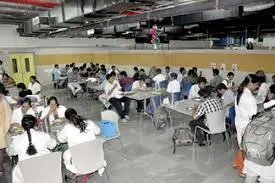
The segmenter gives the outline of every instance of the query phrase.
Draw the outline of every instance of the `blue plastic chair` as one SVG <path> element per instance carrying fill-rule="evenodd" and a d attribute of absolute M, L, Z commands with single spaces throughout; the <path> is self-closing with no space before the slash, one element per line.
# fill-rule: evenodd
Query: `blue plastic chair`
<path fill-rule="evenodd" d="M 159 84 L 160 89 L 161 88 L 165 88 L 165 90 L 168 86 L 168 81 L 167 80 L 163 80 L 165 81 L 161 81 Z"/>
<path fill-rule="evenodd" d="M 229 108 L 229 114 L 230 124 L 231 128 L 235 128 L 235 118 L 236 114 L 235 107 L 233 106 Z"/>
<path fill-rule="evenodd" d="M 159 107 L 161 104 L 161 96 L 157 96 L 153 97 L 153 98 L 155 105 L 155 107 L 151 101 L 150 104 L 147 106 L 146 111 L 147 113 L 152 114 L 153 114 L 156 106 L 156 108 Z"/>
<path fill-rule="evenodd" d="M 124 88 L 125 91 L 131 91 L 132 89 L 132 84 L 128 85 L 127 84 Z"/>
<path fill-rule="evenodd" d="M 191 83 L 186 82 L 182 82 L 182 97 L 184 98 L 188 97 L 190 89 L 191 89 L 192 85 Z"/>

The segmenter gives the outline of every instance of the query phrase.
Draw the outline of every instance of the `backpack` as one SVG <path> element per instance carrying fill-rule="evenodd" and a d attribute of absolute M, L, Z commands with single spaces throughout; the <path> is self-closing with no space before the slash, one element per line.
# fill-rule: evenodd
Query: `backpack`
<path fill-rule="evenodd" d="M 157 130 L 160 129 L 162 129 L 166 126 L 168 122 L 169 116 L 168 112 L 165 107 L 161 106 L 159 107 L 154 110 L 153 119 L 154 125 Z"/>
<path fill-rule="evenodd" d="M 271 112 L 264 112 L 260 115 L 259 115 L 250 122 L 246 128 L 243 137 L 242 142 L 242 146 L 244 153 L 246 159 L 260 165 L 265 166 L 269 166 L 273 164 L 275 158 L 274 149 L 275 126 L 275 119 L 272 114 Z"/>
<path fill-rule="evenodd" d="M 174 133 L 172 137 L 172 141 L 174 146 L 173 154 L 175 154 L 176 150 L 176 146 L 185 146 L 190 145 L 192 144 L 194 139 L 193 138 L 193 134 L 189 128 L 178 128 L 174 130 Z"/>

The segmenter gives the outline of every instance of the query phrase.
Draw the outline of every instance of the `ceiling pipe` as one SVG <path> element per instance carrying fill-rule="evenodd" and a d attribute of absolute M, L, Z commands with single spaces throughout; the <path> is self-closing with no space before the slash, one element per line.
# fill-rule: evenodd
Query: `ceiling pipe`
<path fill-rule="evenodd" d="M 47 0 L 48 1 L 34 0 L 0 0 L 0 1 L 5 2 L 13 3 L 22 4 L 27 4 L 37 6 L 45 7 L 49 8 L 53 8 L 59 5 L 61 3 L 55 2 L 57 1 L 53 1 Z"/>
<path fill-rule="evenodd" d="M 28 10 L 44 11 L 49 10 L 49 8 L 36 6 L 31 5 L 27 4 L 20 4 L 5 2 L 0 1 L 0 7 L 3 8 L 9 8 Z"/>

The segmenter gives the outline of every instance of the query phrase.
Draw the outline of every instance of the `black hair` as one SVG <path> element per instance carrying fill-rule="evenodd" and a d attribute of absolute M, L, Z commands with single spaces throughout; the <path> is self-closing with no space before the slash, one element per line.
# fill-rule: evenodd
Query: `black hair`
<path fill-rule="evenodd" d="M 87 72 L 91 72 L 93 70 L 90 68 L 91 67 L 87 68 Z"/>
<path fill-rule="evenodd" d="M 58 65 L 59 64 L 55 64 L 54 67 L 56 68 Z"/>
<path fill-rule="evenodd" d="M 6 90 L 4 84 L 0 83 L 0 94 L 3 94 L 4 96 L 8 95 L 9 92 Z"/>
<path fill-rule="evenodd" d="M 142 68 L 141 67 L 140 72 L 144 72 L 146 71 Z"/>
<path fill-rule="evenodd" d="M 21 105 L 23 105 L 25 103 L 29 104 L 31 107 L 31 103 L 32 103 L 30 98 L 26 97 L 22 99 Z"/>
<path fill-rule="evenodd" d="M 272 78 L 275 78 L 275 75 L 273 75 Z"/>
<path fill-rule="evenodd" d="M 138 67 L 135 66 L 133 69 L 134 71 L 138 71 Z"/>
<path fill-rule="evenodd" d="M 23 83 L 18 83 L 17 86 L 18 89 L 21 89 L 26 90 L 27 89 L 25 84 Z"/>
<path fill-rule="evenodd" d="M 0 62 L 1 66 L 3 63 L 3 61 L 1 59 Z"/>
<path fill-rule="evenodd" d="M 266 76 L 263 70 L 258 70 L 255 74 L 259 79 L 261 83 L 267 82 L 266 81 Z"/>
<path fill-rule="evenodd" d="M 166 66 L 165 69 L 170 69 L 170 67 L 168 66 Z"/>
<path fill-rule="evenodd" d="M 196 70 L 197 72 L 197 67 L 193 67 L 192 69 L 193 71 Z"/>
<path fill-rule="evenodd" d="M 113 68 L 111 69 L 115 68 L 117 67 L 113 65 L 111 68 Z"/>
<path fill-rule="evenodd" d="M 221 83 L 217 85 L 216 89 L 217 91 L 220 90 L 224 89 L 227 90 L 227 88 L 225 84 L 223 83 Z"/>
<path fill-rule="evenodd" d="M 219 70 L 217 69 L 213 69 L 213 74 L 218 75 L 219 75 Z"/>
<path fill-rule="evenodd" d="M 65 67 L 69 67 L 71 65 L 67 64 L 66 63 Z"/>
<path fill-rule="evenodd" d="M 191 70 L 188 70 L 188 76 L 193 76 L 194 74 L 194 73 L 193 69 L 189 69 Z"/>
<path fill-rule="evenodd" d="M 99 67 L 104 68 L 105 68 L 105 65 L 103 64 Z"/>
<path fill-rule="evenodd" d="M 259 83 L 260 81 L 258 77 L 254 74 L 248 74 L 250 75 L 246 76 L 242 83 L 240 85 L 237 92 L 237 104 L 238 106 L 241 97 L 243 93 L 244 89 L 250 82 L 255 83 Z"/>
<path fill-rule="evenodd" d="M 36 76 L 33 75 L 29 77 L 34 80 L 36 80 L 34 81 L 40 84 L 40 82 L 38 81 Z"/>
<path fill-rule="evenodd" d="M 161 69 L 157 68 L 156 71 L 157 74 L 161 74 L 162 70 L 161 72 Z"/>
<path fill-rule="evenodd" d="M 22 126 L 27 133 L 28 137 L 29 145 L 26 151 L 27 154 L 29 155 L 33 155 L 37 154 L 37 151 L 35 147 L 32 143 L 31 133 L 30 131 L 35 125 L 37 121 L 35 117 L 31 115 L 27 115 L 29 114 L 25 115 L 24 116 L 22 119 Z"/>
<path fill-rule="evenodd" d="M 207 83 L 207 81 L 205 77 L 198 77 L 197 82 L 198 84 L 203 83 Z"/>
<path fill-rule="evenodd" d="M 106 80 L 108 80 L 113 76 L 110 74 L 108 74 L 104 77 L 106 77 Z"/>
<path fill-rule="evenodd" d="M 115 77 L 116 76 L 116 72 L 112 71 L 110 74 L 110 75 Z"/>
<path fill-rule="evenodd" d="M 122 71 L 121 70 L 120 75 L 123 76 L 127 77 L 127 75 L 126 71 Z"/>
<path fill-rule="evenodd" d="M 177 79 L 177 74 L 176 73 L 172 73 L 170 74 L 171 78 L 176 79 Z"/>
<path fill-rule="evenodd" d="M 100 70 L 104 72 L 106 75 L 107 72 L 106 68 L 101 68 Z"/>
<path fill-rule="evenodd" d="M 86 124 L 85 119 L 77 114 L 76 110 L 72 108 L 68 108 L 65 112 L 65 116 L 68 121 L 69 119 L 69 123 L 70 122 L 76 127 L 80 129 L 80 132 L 85 132 L 86 130 L 87 125 Z"/>
<path fill-rule="evenodd" d="M 48 105 L 50 105 L 50 103 L 53 99 L 56 103 L 58 108 L 59 104 L 57 98 L 54 96 L 52 96 L 48 99 L 47 104 Z"/>
<path fill-rule="evenodd" d="M 232 72 L 230 72 L 226 75 L 229 77 L 230 76 L 234 76 L 234 73 Z"/>
<path fill-rule="evenodd" d="M 209 98 L 211 95 L 211 91 L 209 87 L 205 87 L 205 88 L 200 89 L 198 93 L 199 95 L 200 96 L 204 98 Z"/>
<path fill-rule="evenodd" d="M 272 84 L 270 87 L 270 93 L 271 93 L 275 95 L 275 84 Z"/>
<path fill-rule="evenodd" d="M 184 67 L 182 67 L 179 69 L 180 73 L 181 73 L 186 70 Z"/>

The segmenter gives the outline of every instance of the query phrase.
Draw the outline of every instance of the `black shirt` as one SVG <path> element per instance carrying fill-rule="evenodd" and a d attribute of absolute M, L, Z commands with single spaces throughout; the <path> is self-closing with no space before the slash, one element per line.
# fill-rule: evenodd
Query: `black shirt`
<path fill-rule="evenodd" d="M 27 96 L 28 95 L 32 95 L 32 91 L 28 89 L 29 90 L 24 90 L 19 92 L 19 97 L 23 98 Z"/>

